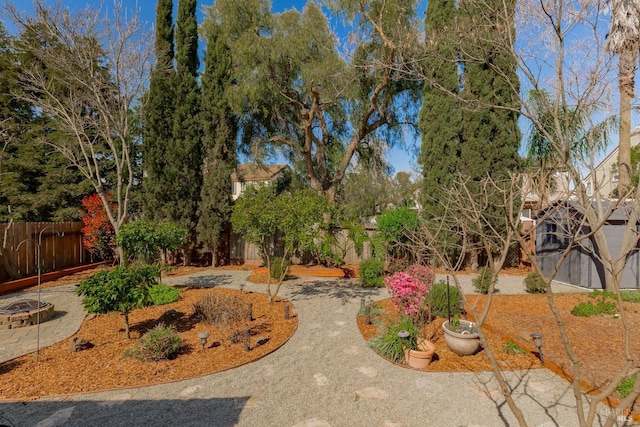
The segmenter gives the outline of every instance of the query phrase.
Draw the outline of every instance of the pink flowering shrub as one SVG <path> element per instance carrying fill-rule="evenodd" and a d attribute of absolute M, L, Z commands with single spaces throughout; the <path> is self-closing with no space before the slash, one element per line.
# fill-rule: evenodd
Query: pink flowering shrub
<path fill-rule="evenodd" d="M 412 264 L 403 271 L 410 276 L 419 281 L 427 286 L 427 291 L 430 290 L 435 280 L 435 274 L 429 267 L 417 264 Z"/>
<path fill-rule="evenodd" d="M 384 278 L 384 283 L 391 293 L 394 306 L 406 315 L 411 317 L 417 320 L 423 313 L 423 306 L 426 296 L 434 281 L 435 276 L 432 270 L 427 267 L 414 264 L 406 269 L 404 272 L 396 272 L 392 276 Z"/>

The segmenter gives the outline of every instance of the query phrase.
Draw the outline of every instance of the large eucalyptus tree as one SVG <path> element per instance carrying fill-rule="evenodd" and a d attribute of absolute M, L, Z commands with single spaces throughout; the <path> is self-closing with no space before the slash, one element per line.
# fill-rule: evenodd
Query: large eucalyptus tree
<path fill-rule="evenodd" d="M 399 126 L 416 108 L 402 107 L 401 102 L 415 103 L 419 87 L 414 81 L 403 79 L 395 66 L 402 61 L 398 44 L 414 39 L 415 2 L 345 1 L 329 1 L 334 13 L 356 24 L 346 52 L 341 52 L 337 36 L 333 33 L 321 8 L 315 2 L 308 2 L 302 11 L 291 10 L 280 13 L 271 13 L 269 1 L 261 0 L 236 1 L 218 0 L 210 10 L 209 20 L 219 25 L 229 44 L 232 53 L 235 84 L 230 92 L 234 109 L 241 116 L 243 144 L 259 155 L 279 150 L 295 163 L 303 164 L 307 180 L 313 189 L 334 201 L 338 187 L 356 152 L 367 144 L 376 144 L 376 136 L 395 141 L 400 140 Z M 376 25 L 385 28 L 390 36 L 382 38 L 376 30 Z"/>

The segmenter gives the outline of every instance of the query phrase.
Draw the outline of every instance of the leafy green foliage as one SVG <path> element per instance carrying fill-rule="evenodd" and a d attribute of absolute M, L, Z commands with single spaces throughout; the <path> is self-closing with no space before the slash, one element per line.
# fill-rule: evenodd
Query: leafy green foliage
<path fill-rule="evenodd" d="M 392 243 L 404 241 L 405 230 L 412 231 L 418 226 L 418 217 L 416 212 L 406 207 L 396 207 L 387 210 L 377 217 L 378 230 L 385 236 L 385 240 L 389 243 Z"/>
<path fill-rule="evenodd" d="M 161 250 L 165 252 L 176 250 L 184 243 L 187 232 L 184 228 L 174 223 L 164 222 L 155 222 L 143 220 L 136 220 L 122 226 L 115 241 L 124 250 L 128 257 L 131 256 L 140 261 L 148 263 L 152 263 L 157 260 Z"/>
<path fill-rule="evenodd" d="M 417 339 L 422 330 L 421 325 L 417 323 L 409 316 L 401 316 L 397 321 L 393 321 L 386 324 L 384 333 L 370 340 L 369 344 L 377 353 L 394 362 L 401 362 L 404 358 L 404 347 L 416 350 L 417 346 Z M 408 338 L 403 338 L 397 335 L 400 331 L 405 331 L 409 333 Z"/>
<path fill-rule="evenodd" d="M 637 380 L 637 373 L 632 376 L 624 379 L 616 386 L 616 391 L 620 393 L 620 394 L 623 399 L 629 395 L 631 393 L 636 380 Z"/>
<path fill-rule="evenodd" d="M 488 267 L 481 268 L 478 276 L 474 277 L 472 283 L 476 291 L 481 294 L 488 294 L 491 283 L 493 279 L 493 271 Z"/>
<path fill-rule="evenodd" d="M 640 291 L 634 290 L 622 290 L 621 293 L 622 300 L 626 302 L 636 303 L 640 303 Z"/>
<path fill-rule="evenodd" d="M 611 301 L 602 300 L 595 303 L 590 301 L 586 302 L 582 302 L 577 305 L 571 310 L 571 314 L 575 316 L 583 317 L 587 317 L 599 315 L 612 315 L 617 313 L 617 305 Z"/>
<path fill-rule="evenodd" d="M 136 342 L 135 347 L 124 352 L 126 357 L 133 357 L 144 362 L 155 362 L 174 358 L 179 353 L 182 343 L 181 338 L 172 327 L 166 327 L 163 325 L 159 325 L 148 332 Z"/>
<path fill-rule="evenodd" d="M 320 5 L 314 2 L 307 2 L 302 11 L 290 10 L 283 13 L 270 13 L 271 3 L 265 0 L 244 2 L 217 0 L 203 26 L 219 24 L 233 54 L 234 89 L 232 93 L 232 106 L 237 114 L 242 114 L 242 145 L 263 156 L 283 150 L 289 158 L 306 160 L 300 163 L 312 189 L 325 195 L 332 203 L 336 200 L 337 189 L 355 154 L 383 138 L 390 142 L 399 141 L 400 126 L 392 126 L 405 120 L 416 111 L 413 107 L 402 108 L 405 102 L 413 105 L 416 83 L 395 75 L 403 55 L 393 55 L 365 18 L 356 11 L 348 11 L 356 17 L 348 21 L 355 23 L 359 41 L 350 52 L 350 61 L 340 52 L 338 38 L 332 30 Z M 378 9 L 374 16 L 382 15 L 385 23 L 394 22 L 393 37 L 398 43 L 416 38 L 412 20 L 415 12 L 411 4 Z M 338 15 L 344 15 L 347 5 L 332 2 Z"/>
<path fill-rule="evenodd" d="M 362 285 L 368 287 L 384 287 L 383 279 L 384 281 L 384 264 L 382 261 L 374 259 L 369 259 L 361 262 L 359 266 L 359 274 Z"/>
<path fill-rule="evenodd" d="M 503 352 L 507 353 L 508 354 L 519 355 L 523 355 L 527 353 L 527 351 L 516 343 L 509 341 L 508 341 L 504 343 L 503 348 Z"/>
<path fill-rule="evenodd" d="M 430 304 L 431 312 L 434 315 L 445 318 L 449 316 L 449 314 L 453 316 L 461 313 L 461 296 L 459 290 L 454 286 L 448 285 L 444 282 L 439 282 L 434 284 L 429 293 L 426 300 Z M 447 287 L 449 292 L 449 304 L 447 304 Z"/>
<path fill-rule="evenodd" d="M 206 324 L 218 327 L 227 327 L 234 323 L 240 322 L 246 319 L 248 315 L 248 307 L 239 297 L 231 297 L 215 293 L 211 293 L 206 295 L 194 304 L 194 317 Z"/>
<path fill-rule="evenodd" d="M 527 293 L 546 293 L 546 285 L 544 281 L 540 275 L 536 272 L 533 272 L 525 277 L 524 283 Z"/>
<path fill-rule="evenodd" d="M 276 257 L 271 261 L 270 271 L 271 277 L 277 280 L 280 280 L 288 269 L 290 265 L 290 261 L 284 259 L 280 257 Z"/>
<path fill-rule="evenodd" d="M 150 297 L 153 305 L 163 305 L 171 303 L 177 301 L 181 290 L 175 287 L 163 284 L 158 284 L 151 287 L 150 292 Z"/>
<path fill-rule="evenodd" d="M 156 267 L 149 265 L 135 265 L 127 266 L 121 265 L 113 269 L 100 271 L 80 282 L 76 290 L 77 295 L 82 296 L 85 309 L 91 313 L 99 313 L 118 312 L 124 315 L 125 321 L 127 338 L 130 338 L 128 314 L 131 310 L 149 305 L 151 303 L 150 292 L 151 287 L 156 284 L 156 278 L 159 273 Z"/>

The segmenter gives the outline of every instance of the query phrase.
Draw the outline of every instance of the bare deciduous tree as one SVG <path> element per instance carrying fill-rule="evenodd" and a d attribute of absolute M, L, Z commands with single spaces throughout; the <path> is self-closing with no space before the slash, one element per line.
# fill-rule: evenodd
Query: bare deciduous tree
<path fill-rule="evenodd" d="M 65 156 L 93 185 L 103 204 L 116 233 L 127 220 L 130 197 L 135 178 L 135 156 L 134 109 L 145 89 L 151 64 L 153 33 L 141 24 L 136 13 L 123 10 L 118 2 L 108 16 L 100 10 L 90 8 L 74 13 L 60 4 L 50 7 L 42 0 L 35 0 L 33 17 L 23 13 L 13 4 L 7 3 L 2 10 L 20 32 L 19 48 L 31 58 L 21 69 L 20 82 L 22 89 L 16 96 L 33 105 L 43 114 L 51 118 L 61 137 L 51 138 L 44 134 L 43 141 Z"/>

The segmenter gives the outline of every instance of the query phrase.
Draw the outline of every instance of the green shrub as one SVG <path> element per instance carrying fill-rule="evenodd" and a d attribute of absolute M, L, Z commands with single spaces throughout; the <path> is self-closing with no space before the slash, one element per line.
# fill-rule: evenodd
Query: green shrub
<path fill-rule="evenodd" d="M 287 270 L 291 264 L 289 260 L 284 259 L 280 257 L 276 257 L 271 260 L 270 267 L 270 273 L 271 277 L 279 281 L 282 276 L 283 278 L 283 272 Z"/>
<path fill-rule="evenodd" d="M 412 318 L 408 316 L 401 316 L 398 321 L 388 323 L 384 334 L 370 340 L 369 344 L 377 353 L 394 362 L 401 362 L 404 358 L 404 347 L 413 347 L 411 343 L 416 341 L 409 338 L 402 338 L 398 336 L 398 332 L 403 331 L 409 332 L 409 336 L 416 338 L 419 334 L 421 330 L 420 326 L 414 322 Z"/>
<path fill-rule="evenodd" d="M 604 314 L 607 315 L 612 315 L 617 313 L 617 306 L 614 302 L 610 301 L 600 301 L 594 304 L 590 301 L 586 302 L 581 302 L 571 310 L 571 314 L 575 316 L 583 317 L 587 317 Z"/>
<path fill-rule="evenodd" d="M 147 333 L 136 342 L 134 348 L 130 349 L 125 352 L 125 356 L 133 357 L 144 362 L 150 362 L 171 359 L 177 355 L 181 346 L 181 338 L 172 327 L 167 327 L 163 325 L 158 325 Z"/>
<path fill-rule="evenodd" d="M 544 281 L 540 275 L 536 272 L 533 272 L 525 277 L 524 283 L 527 293 L 546 293 L 546 285 Z"/>
<path fill-rule="evenodd" d="M 523 355 L 526 354 L 526 350 L 514 342 L 509 341 L 504 343 L 503 347 L 503 351 L 508 354 L 512 354 L 516 355 L 519 354 Z"/>
<path fill-rule="evenodd" d="M 194 304 L 194 316 L 205 324 L 212 325 L 218 327 L 226 327 L 233 323 L 239 322 L 245 320 L 248 316 L 248 307 L 239 297 L 231 297 L 215 293 L 211 293 L 206 295 Z"/>
<path fill-rule="evenodd" d="M 490 267 L 482 267 L 480 271 L 479 275 L 475 277 L 472 281 L 473 287 L 474 285 L 475 290 L 481 294 L 488 294 L 492 279 L 493 279 L 493 273 Z"/>
<path fill-rule="evenodd" d="M 625 290 L 621 291 L 622 300 L 626 302 L 636 303 L 640 302 L 640 291 L 636 290 Z"/>
<path fill-rule="evenodd" d="M 624 379 L 617 385 L 616 389 L 620 394 L 623 399 L 629 395 L 632 391 L 634 385 L 637 378 L 637 373 L 632 376 Z"/>
<path fill-rule="evenodd" d="M 362 285 L 369 287 L 380 287 L 384 286 L 383 282 L 384 274 L 384 265 L 382 261 L 372 259 L 361 261 L 359 269 L 359 273 Z"/>
<path fill-rule="evenodd" d="M 151 287 L 150 292 L 150 296 L 153 305 L 163 305 L 171 303 L 178 300 L 181 289 L 163 284 L 158 284 Z"/>
<path fill-rule="evenodd" d="M 135 265 L 127 266 L 121 265 L 113 269 L 100 271 L 80 282 L 76 290 L 77 295 L 82 296 L 84 308 L 90 313 L 99 313 L 118 312 L 124 315 L 126 336 L 130 339 L 128 314 L 133 309 L 151 305 L 150 290 L 153 285 L 157 284 L 158 268 L 150 265 Z"/>
<path fill-rule="evenodd" d="M 455 286 L 448 285 L 444 282 L 440 282 L 435 284 L 434 284 L 426 299 L 430 306 L 432 314 L 443 318 L 448 317 L 450 312 L 452 316 L 456 314 L 461 314 L 461 294 Z M 447 307 L 447 286 L 449 289 L 449 311 Z"/>

